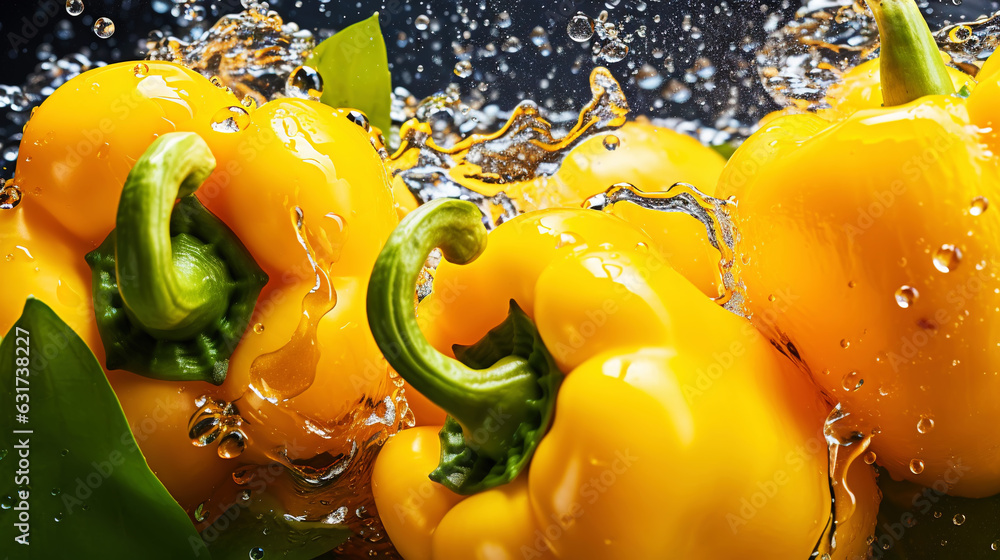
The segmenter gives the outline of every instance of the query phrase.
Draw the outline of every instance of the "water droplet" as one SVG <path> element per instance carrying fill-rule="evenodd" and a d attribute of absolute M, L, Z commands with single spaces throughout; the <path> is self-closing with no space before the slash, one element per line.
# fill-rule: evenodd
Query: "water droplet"
<path fill-rule="evenodd" d="M 8 180 L 5 185 L 0 191 L 0 210 L 7 210 L 12 209 L 18 205 L 21 200 L 22 196 L 20 188 L 13 184 L 13 180 Z"/>
<path fill-rule="evenodd" d="M 515 53 L 519 52 L 522 48 L 522 44 L 519 38 L 513 36 L 506 39 L 501 46 L 501 48 L 504 52 L 511 53 Z"/>
<path fill-rule="evenodd" d="M 54 517 L 54 521 L 58 523 L 59 522 L 61 522 L 64 516 L 65 515 L 61 512 L 58 512 Z"/>
<path fill-rule="evenodd" d="M 934 511 L 936 512 L 933 512 L 933 516 L 935 519 L 939 519 L 942 517 L 942 513 L 938 511 Z"/>
<path fill-rule="evenodd" d="M 109 18 L 103 17 L 95 21 L 93 28 L 94 32 L 99 38 L 104 39 L 110 38 L 115 33 L 115 23 Z"/>
<path fill-rule="evenodd" d="M 200 419 L 191 426 L 189 430 L 189 438 L 193 440 L 194 446 L 203 447 L 208 445 L 217 439 L 221 432 L 220 419 L 215 415 L 211 415 Z"/>
<path fill-rule="evenodd" d="M 250 123 L 250 117 L 247 111 L 243 107 L 237 106 L 229 106 L 218 111 L 213 118 L 211 125 L 212 129 L 218 132 L 229 133 L 235 133 L 245 129 Z"/>
<path fill-rule="evenodd" d="M 196 508 L 193 516 L 196 522 L 203 522 L 208 517 L 208 513 L 205 508 L 205 503 L 200 503 Z"/>
<path fill-rule="evenodd" d="M 847 391 L 857 391 L 863 386 L 864 380 L 860 378 L 860 374 L 856 370 L 846 374 L 843 380 L 843 388 Z"/>
<path fill-rule="evenodd" d="M 962 256 L 961 250 L 955 246 L 950 244 L 945 244 L 936 250 L 933 256 L 933 264 L 941 273 L 947 273 L 956 268 L 960 263 Z"/>
<path fill-rule="evenodd" d="M 256 466 L 248 465 L 236 469 L 232 474 L 233 481 L 238 485 L 246 485 L 254 479 L 256 475 Z"/>
<path fill-rule="evenodd" d="M 6 449 L 0 449 L 0 460 L 2 460 L 7 456 L 8 452 L 8 450 Z"/>
<path fill-rule="evenodd" d="M 0 502 L 0 509 L 7 510 L 13 507 L 13 497 L 9 495 L 4 497 Z"/>
<path fill-rule="evenodd" d="M 966 520 L 966 519 L 965 515 L 959 513 L 954 515 L 952 520 L 954 524 L 954 525 L 959 526 L 963 524 Z"/>
<path fill-rule="evenodd" d="M 242 454 L 246 447 L 246 438 L 244 434 L 241 430 L 234 430 L 227 433 L 218 444 L 217 452 L 220 457 L 225 459 L 229 459 L 237 457 Z"/>
<path fill-rule="evenodd" d="M 149 67 L 148 64 L 140 62 L 135 65 L 132 70 L 134 75 L 139 78 L 142 78 L 148 75 L 149 71 Z"/>
<path fill-rule="evenodd" d="M 917 459 L 912 459 L 909 463 L 909 469 L 913 474 L 917 475 L 921 474 L 924 470 L 925 465 L 923 460 Z"/>
<path fill-rule="evenodd" d="M 845 349 L 849 348 L 850 346 L 850 342 L 846 339 L 841 339 L 840 342 L 840 346 Z"/>
<path fill-rule="evenodd" d="M 253 325 L 253 332 L 257 334 L 260 334 L 264 332 L 265 328 L 263 324 L 258 322 Z"/>
<path fill-rule="evenodd" d="M 895 299 L 898 306 L 905 309 L 911 306 L 919 296 L 918 292 L 915 288 L 905 285 L 903 285 L 895 291 Z"/>
<path fill-rule="evenodd" d="M 978 196 L 973 199 L 969 210 L 970 214 L 974 216 L 978 216 L 982 214 L 988 207 L 989 203 L 987 198 L 983 196 Z"/>
<path fill-rule="evenodd" d="M 415 18 L 414 23 L 415 28 L 422 31 L 427 29 L 429 25 L 430 21 L 427 15 L 420 15 Z"/>
<path fill-rule="evenodd" d="M 57 496 L 61 494 L 61 490 L 58 488 L 52 488 L 50 493 L 51 493 L 52 496 Z"/>
<path fill-rule="evenodd" d="M 769 294 L 767 298 L 769 302 L 775 302 L 777 298 L 776 297 L 774 294 Z"/>
<path fill-rule="evenodd" d="M 285 89 L 285 94 L 289 97 L 306 99 L 319 100 L 322 95 L 323 85 L 322 77 L 316 69 L 308 66 L 298 66 L 289 76 L 286 82 Z"/>
<path fill-rule="evenodd" d="M 877 459 L 876 452 L 868 450 L 863 457 L 865 464 L 871 465 L 875 463 Z"/>
<path fill-rule="evenodd" d="M 66 456 L 69 454 L 69 450 L 67 449 L 63 449 L 60 454 L 65 457 Z"/>
<path fill-rule="evenodd" d="M 998 540 L 993 542 L 990 546 L 991 550 L 997 551 L 1000 550 L 1000 540 Z"/>
<path fill-rule="evenodd" d="M 613 41 L 608 43 L 602 48 L 600 53 L 602 58 L 607 62 L 612 63 L 621 61 L 626 57 L 629 51 L 629 47 L 624 42 L 618 41 Z"/>
<path fill-rule="evenodd" d="M 255 547 L 249 550 L 249 556 L 250 560 L 260 560 L 264 558 L 265 554 L 263 548 L 259 547 Z"/>
<path fill-rule="evenodd" d="M 371 126 L 369 121 L 367 117 L 361 112 L 352 110 L 348 113 L 347 118 L 353 123 L 363 128 L 367 132 L 371 132 Z"/>
<path fill-rule="evenodd" d="M 576 13 L 570 20 L 567 26 L 567 31 L 570 38 L 577 42 L 584 42 L 590 39 L 594 33 L 594 23 L 589 17 L 582 13 Z"/>
<path fill-rule="evenodd" d="M 454 74 L 462 78 L 466 78 L 472 75 L 473 68 L 471 62 L 467 60 L 461 60 L 456 63 L 454 69 Z"/>
<path fill-rule="evenodd" d="M 605 148 L 609 151 L 614 151 L 619 147 L 620 143 L 620 139 L 616 136 L 612 134 L 607 136 L 603 139 L 603 144 Z"/>
<path fill-rule="evenodd" d="M 252 495 L 251 491 L 248 488 L 247 490 L 243 490 L 240 494 L 240 499 L 243 501 L 249 501 Z"/>
<path fill-rule="evenodd" d="M 82 0 L 66 0 L 65 7 L 68 14 L 72 16 L 77 16 L 81 14 L 84 10 L 84 4 Z"/>
<path fill-rule="evenodd" d="M 917 430 L 920 434 L 924 434 L 930 431 L 934 428 L 935 424 L 934 420 L 931 417 L 921 416 L 917 423 Z"/>
<path fill-rule="evenodd" d="M 512 25 L 512 20 L 509 13 L 506 11 L 502 11 L 497 17 L 496 23 L 497 27 L 502 28 L 508 28 Z"/>

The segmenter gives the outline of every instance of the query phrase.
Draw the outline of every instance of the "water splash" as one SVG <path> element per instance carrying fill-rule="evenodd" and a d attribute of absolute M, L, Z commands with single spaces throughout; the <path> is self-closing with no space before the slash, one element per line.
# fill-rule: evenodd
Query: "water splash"
<path fill-rule="evenodd" d="M 874 18 L 862 0 L 809 0 L 796 14 L 795 18 L 769 35 L 763 46 L 756 54 L 758 74 L 761 82 L 772 98 L 782 106 L 810 110 L 830 108 L 824 99 L 830 87 L 838 83 L 847 71 L 865 61 L 877 57 L 879 52 L 878 32 Z M 1000 41 L 1000 12 L 971 21 L 947 25 L 933 32 L 938 48 L 950 56 L 950 64 L 975 77 L 985 59 L 993 53 Z"/>
<path fill-rule="evenodd" d="M 682 213 L 691 216 L 705 225 L 709 241 L 720 253 L 719 269 L 722 282 L 722 293 L 714 301 L 728 310 L 741 316 L 749 317 L 749 311 L 745 306 L 745 288 L 738 275 L 737 245 L 739 236 L 731 215 L 736 207 L 736 201 L 714 198 L 685 183 L 676 183 L 664 192 L 646 193 L 628 183 L 620 183 L 609 188 L 606 192 L 594 196 L 583 202 L 586 208 L 614 213 L 615 204 L 628 203 L 653 211 Z"/>
<path fill-rule="evenodd" d="M 544 117 L 540 108 L 532 101 L 521 102 L 506 122 L 495 133 L 469 136 L 451 145 L 441 145 L 429 117 L 458 100 L 446 97 L 433 98 L 418 107 L 415 118 L 404 124 L 400 131 L 400 147 L 388 162 L 395 178 L 402 181 L 421 203 L 441 197 L 462 198 L 477 203 L 493 226 L 517 214 L 518 206 L 504 191 L 504 186 L 531 181 L 537 177 L 554 175 L 563 159 L 573 148 L 592 136 L 618 128 L 625 124 L 629 108 L 618 83 L 607 69 L 598 66 L 590 75 L 592 98 L 579 114 L 575 124 L 567 133 L 557 137 L 550 122 Z"/>
<path fill-rule="evenodd" d="M 286 401 L 306 391 L 315 379 L 321 353 L 317 341 L 317 332 L 320 320 L 336 305 L 337 295 L 330 280 L 329 271 L 333 264 L 332 260 L 314 250 L 308 238 L 303 210 L 297 206 L 291 211 L 298 241 L 305 250 L 315 276 L 315 285 L 302 300 L 302 312 L 299 323 L 289 342 L 275 351 L 255 357 L 250 367 L 250 388 L 271 403 Z"/>
<path fill-rule="evenodd" d="M 780 105 L 814 110 L 828 108 L 824 98 L 829 87 L 839 82 L 843 74 L 867 58 L 874 57 L 878 46 L 878 34 L 874 18 L 862 0 L 810 0 L 797 13 L 794 19 L 770 35 L 756 55 L 758 72 L 761 82 L 772 98 Z"/>
<path fill-rule="evenodd" d="M 171 36 L 160 38 L 153 37 L 149 42 L 147 59 L 177 62 L 208 77 L 217 77 L 225 86 L 229 87 L 241 98 L 248 96 L 259 105 L 271 99 L 286 96 L 286 85 L 297 69 L 302 66 L 315 44 L 315 38 L 310 31 L 300 29 L 296 23 L 285 23 L 277 13 L 267 9 L 267 4 L 250 3 L 244 12 L 222 16 L 212 27 L 195 39 L 186 40 Z"/>

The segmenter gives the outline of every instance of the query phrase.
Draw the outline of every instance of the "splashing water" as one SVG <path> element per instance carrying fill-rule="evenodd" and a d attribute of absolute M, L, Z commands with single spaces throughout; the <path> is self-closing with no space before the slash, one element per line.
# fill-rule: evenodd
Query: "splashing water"
<path fill-rule="evenodd" d="M 506 185 L 525 183 L 537 177 L 554 175 L 568 152 L 589 137 L 624 126 L 629 108 L 618 83 L 606 68 L 598 67 L 590 75 L 592 99 L 579 115 L 574 127 L 558 138 L 554 135 L 551 123 L 543 117 L 540 108 L 532 101 L 522 102 L 498 131 L 488 135 L 473 135 L 450 146 L 442 145 L 436 141 L 432 125 L 416 118 L 405 123 L 400 130 L 400 148 L 388 161 L 396 180 L 401 180 L 422 203 L 441 197 L 462 198 L 477 203 L 492 226 L 516 215 L 519 208 L 503 190 Z M 417 110 L 418 115 L 432 113 L 432 108 L 425 106 Z M 448 99 L 433 102 L 447 105 Z"/>
<path fill-rule="evenodd" d="M 286 85 L 297 69 L 301 67 L 315 44 L 315 38 L 309 30 L 301 30 L 296 23 L 285 23 L 277 13 L 267 9 L 267 4 L 251 3 L 242 13 L 226 15 L 197 39 L 186 41 L 176 37 L 167 37 L 149 42 L 147 59 L 170 61 L 184 65 L 208 77 L 216 77 L 241 98 L 248 96 L 260 105 L 271 99 L 286 96 Z"/>
<path fill-rule="evenodd" d="M 862 0 L 809 0 L 796 14 L 796 18 L 771 34 L 756 55 L 759 77 L 766 90 L 779 105 L 807 110 L 830 108 L 824 99 L 829 88 L 838 83 L 845 73 L 862 62 L 877 57 L 879 50 L 878 33 L 874 18 Z M 1000 39 L 1000 11 L 990 16 L 982 16 L 974 21 L 947 25 L 933 33 L 939 49 L 950 56 L 950 64 L 973 76 L 977 74 L 982 64 L 994 51 Z"/>
<path fill-rule="evenodd" d="M 655 211 L 684 213 L 696 219 L 705 225 L 709 241 L 720 253 L 719 269 L 722 282 L 722 292 L 715 301 L 731 312 L 746 317 L 750 314 L 745 307 L 744 286 L 738 275 L 737 244 L 739 237 L 732 219 L 732 212 L 736 206 L 735 200 L 723 200 L 706 195 L 691 185 L 678 182 L 662 193 L 646 193 L 627 183 L 621 183 L 610 188 L 604 193 L 596 195 L 585 201 L 584 206 L 591 209 L 605 211 L 613 214 L 616 204 L 627 203 Z"/>
<path fill-rule="evenodd" d="M 250 367 L 251 389 L 263 398 L 273 403 L 290 399 L 306 391 L 313 383 L 316 376 L 320 350 L 317 341 L 317 332 L 320 320 L 337 304 L 337 294 L 330 281 L 329 270 L 334 263 L 313 251 L 304 223 L 304 214 L 302 208 L 297 207 L 292 211 L 297 238 L 307 254 L 316 279 L 315 285 L 303 299 L 300 321 L 290 340 L 279 349 L 255 358 Z"/>

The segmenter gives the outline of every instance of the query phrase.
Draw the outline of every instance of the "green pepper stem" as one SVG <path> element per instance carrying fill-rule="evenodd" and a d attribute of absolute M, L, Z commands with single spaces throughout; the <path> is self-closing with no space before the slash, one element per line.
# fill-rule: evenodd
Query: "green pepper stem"
<path fill-rule="evenodd" d="M 135 164 L 124 185 L 117 213 L 116 268 L 119 290 L 130 316 L 145 330 L 156 337 L 173 340 L 189 339 L 226 313 L 228 307 L 229 279 L 226 264 L 210 253 L 200 250 L 197 241 L 184 233 L 172 239 L 170 233 L 170 219 L 177 199 L 192 194 L 215 168 L 216 161 L 204 140 L 195 133 L 168 133 L 157 139 Z"/>
<path fill-rule="evenodd" d="M 490 367 L 480 370 L 473 369 L 435 350 L 425 338 L 416 322 L 414 294 L 418 276 L 430 252 L 437 247 L 449 261 L 462 265 L 473 260 L 485 249 L 487 233 L 479 209 L 469 202 L 450 199 L 439 199 L 424 205 L 405 218 L 388 240 L 374 267 L 368 292 L 367 306 L 369 321 L 375 339 L 387 360 L 406 381 L 457 420 L 462 427 L 466 442 L 478 452 L 496 459 L 503 457 L 524 416 L 531 415 L 529 401 L 540 397 L 537 375 L 533 373 L 527 359 L 517 356 L 505 356 Z"/>
<path fill-rule="evenodd" d="M 866 0 L 876 19 L 881 42 L 880 63 L 881 87 L 885 107 L 905 104 L 927 95 L 945 95 L 955 93 L 955 88 L 949 76 L 933 36 L 914 0 Z"/>

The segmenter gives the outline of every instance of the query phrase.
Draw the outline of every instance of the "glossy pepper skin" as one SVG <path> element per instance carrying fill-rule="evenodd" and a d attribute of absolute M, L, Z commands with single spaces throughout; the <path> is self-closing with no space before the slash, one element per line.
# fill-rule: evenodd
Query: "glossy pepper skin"
<path fill-rule="evenodd" d="M 448 239 L 462 240 L 442 246 L 445 256 L 467 264 L 441 263 L 431 295 L 420 303 L 418 317 L 426 340 L 394 341 L 413 352 L 430 351 L 427 340 L 444 355 L 455 344 L 469 345 L 503 320 L 512 299 L 532 318 L 545 345 L 565 377 L 557 393 L 555 420 L 525 472 L 512 482 L 464 498 L 427 478 L 441 451 L 433 427 L 405 431 L 387 443 L 374 468 L 373 489 L 386 531 L 406 560 L 457 558 L 730 558 L 738 556 L 801 559 L 813 552 L 831 515 L 827 449 L 821 430 L 829 408 L 807 381 L 744 320 L 719 308 L 667 265 L 646 234 L 614 216 L 578 209 L 552 209 L 522 215 L 490 232 L 486 248 L 476 258 L 477 216 L 460 223 L 444 221 Z M 851 465 L 847 483 L 840 479 L 841 503 L 855 505 L 841 511 L 835 558 L 862 558 L 866 553 L 878 500 L 872 469 L 858 460 Z M 411 224 L 467 203 L 437 200 L 413 212 L 401 226 L 407 238 L 427 233 Z M 379 269 L 396 267 L 385 251 L 375 268 L 369 302 L 406 294 L 386 294 Z M 407 360 L 387 351 L 388 358 L 404 378 L 414 375 Z M 375 328 L 380 345 L 388 340 Z M 462 403 L 440 402 L 447 409 Z M 386 247 L 404 241 L 392 237 Z"/>
<path fill-rule="evenodd" d="M 183 506 L 192 511 L 238 465 L 219 456 L 214 447 L 194 447 L 187 427 L 201 395 L 227 401 L 242 397 L 240 412 L 255 421 L 244 427 L 255 450 L 294 443 L 288 458 L 309 458 L 324 452 L 330 442 L 303 427 L 303 417 L 321 425 L 347 415 L 362 393 L 381 399 L 391 388 L 384 364 L 369 331 L 363 303 L 369 271 L 386 237 L 398 221 L 382 161 L 372 142 L 378 135 L 347 118 L 346 111 L 305 100 L 280 99 L 258 107 L 246 107 L 228 90 L 191 71 L 166 62 L 121 63 L 93 70 L 63 85 L 35 111 L 25 130 L 14 183 L 24 195 L 15 209 L 0 211 L 0 247 L 13 257 L 0 261 L 9 299 L 21 301 L 31 294 L 47 302 L 88 344 L 104 362 L 104 347 L 95 327 L 90 273 L 83 257 L 98 246 L 115 227 L 118 204 L 128 172 L 155 139 L 171 132 L 194 132 L 206 142 L 217 164 L 195 194 L 239 239 L 269 279 L 257 301 L 248 329 L 231 357 L 225 382 L 219 388 L 201 381 L 163 381 L 114 370 L 107 372 L 149 465 Z M 297 360 L 274 358 L 252 374 L 254 360 L 286 347 L 296 347 Z M 325 272 L 324 301 L 305 300 L 319 281 L 313 262 Z M 0 326 L 7 328 L 16 320 L 16 305 L 0 309 Z M 307 307 L 315 324 L 302 320 Z M 296 367 L 312 358 L 312 368 Z M 258 397 L 250 386 L 275 402 Z"/>
<path fill-rule="evenodd" d="M 1000 215 L 989 204 L 1000 196 L 994 129 L 997 101 L 996 75 L 984 77 L 967 100 L 949 94 L 944 87 L 926 88 L 922 78 L 907 82 L 897 66 L 881 67 L 882 85 L 913 87 L 911 94 L 884 108 L 861 110 L 833 123 L 812 115 L 786 116 L 767 123 L 736 152 L 720 181 L 719 195 L 738 197 L 737 223 L 748 262 L 742 272 L 754 321 L 772 340 L 792 344 L 818 384 L 849 413 L 848 426 L 873 437 L 871 447 L 890 475 L 928 486 L 945 480 L 949 493 L 972 498 L 1000 493 L 1000 442 L 993 427 L 1000 419 L 1000 406 L 992 396 L 1000 389 L 995 372 L 1000 353 L 995 336 L 1000 300 L 997 270 Z M 913 3 L 895 0 L 874 5 L 883 37 L 883 52 L 897 49 L 884 34 L 901 17 L 928 30 Z M 931 67 L 941 62 L 935 47 L 904 63 Z"/>

